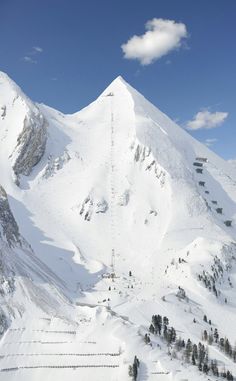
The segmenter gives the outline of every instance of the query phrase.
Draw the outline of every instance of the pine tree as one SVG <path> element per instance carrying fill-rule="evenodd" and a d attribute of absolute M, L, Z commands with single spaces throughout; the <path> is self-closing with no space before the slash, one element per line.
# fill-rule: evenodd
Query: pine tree
<path fill-rule="evenodd" d="M 219 338 L 219 336 L 217 328 L 215 328 L 214 335 L 215 343 L 217 343 Z"/>
<path fill-rule="evenodd" d="M 213 341 L 213 336 L 214 335 L 210 334 L 208 336 L 208 344 L 211 345 L 212 345 Z"/>
<path fill-rule="evenodd" d="M 134 361 L 134 362 L 137 366 L 138 368 L 140 364 L 139 360 L 135 354 Z"/>
<path fill-rule="evenodd" d="M 183 347 L 183 341 L 180 336 L 176 341 L 175 343 L 175 347 L 178 353 Z"/>
<path fill-rule="evenodd" d="M 149 344 L 150 342 L 150 338 L 148 334 L 146 333 L 144 337 L 144 340 L 146 344 Z"/>
<path fill-rule="evenodd" d="M 206 353 L 205 348 L 206 347 L 199 342 L 198 346 L 199 362 L 199 363 L 203 364 L 205 357 Z"/>
<path fill-rule="evenodd" d="M 150 333 L 154 334 L 155 330 L 153 324 L 151 324 L 149 328 Z"/>
<path fill-rule="evenodd" d="M 208 363 L 204 363 L 203 365 L 203 369 L 202 369 L 205 374 L 207 374 L 209 372 L 209 368 L 207 364 Z"/>
<path fill-rule="evenodd" d="M 164 323 L 167 327 L 169 324 L 169 320 L 165 315 L 163 319 L 163 325 Z"/>
<path fill-rule="evenodd" d="M 211 362 L 211 368 L 213 375 L 217 376 L 218 378 L 219 374 L 218 365 L 216 360 L 215 360 Z"/>
<path fill-rule="evenodd" d="M 170 342 L 175 342 L 176 340 L 176 332 L 174 328 L 172 327 L 171 327 L 169 332 L 170 338 Z"/>
<path fill-rule="evenodd" d="M 235 346 L 232 353 L 233 361 L 236 362 L 236 350 Z"/>
<path fill-rule="evenodd" d="M 220 344 L 221 349 L 223 349 L 225 345 L 225 341 L 224 338 L 220 338 L 219 344 Z"/>
<path fill-rule="evenodd" d="M 190 357 L 192 352 L 192 343 L 190 339 L 188 339 L 185 350 L 185 361 L 188 362 L 190 361 Z"/>
<path fill-rule="evenodd" d="M 228 370 L 226 374 L 226 379 L 230 381 L 233 380 L 233 376 L 232 375 Z"/>
<path fill-rule="evenodd" d="M 194 355 L 195 360 L 198 359 L 198 349 L 196 344 L 193 344 L 192 351 L 193 357 Z"/>
<path fill-rule="evenodd" d="M 229 354 L 231 351 L 231 346 L 228 339 L 226 337 L 224 345 L 224 350 L 226 354 Z"/>
<path fill-rule="evenodd" d="M 206 341 L 207 341 L 208 337 L 208 334 L 206 330 L 204 330 L 203 335 L 203 340 Z"/>
<path fill-rule="evenodd" d="M 133 366 L 133 380 L 136 381 L 137 380 L 138 372 L 138 368 L 136 363 L 134 363 Z"/>
<path fill-rule="evenodd" d="M 128 373 L 130 377 L 133 377 L 133 366 L 131 365 L 129 365 L 129 369 Z"/>
<path fill-rule="evenodd" d="M 168 340 L 168 332 L 167 327 L 168 326 L 164 325 L 163 335 L 165 340 Z"/>
<path fill-rule="evenodd" d="M 133 365 L 130 365 L 129 368 L 129 376 L 132 377 L 133 381 L 136 381 L 137 380 L 138 372 L 139 365 L 139 361 L 136 355 L 134 358 Z"/>
<path fill-rule="evenodd" d="M 156 335 L 158 332 L 160 336 L 161 333 L 162 325 L 162 317 L 159 315 L 153 315 L 152 317 L 152 321 Z"/>

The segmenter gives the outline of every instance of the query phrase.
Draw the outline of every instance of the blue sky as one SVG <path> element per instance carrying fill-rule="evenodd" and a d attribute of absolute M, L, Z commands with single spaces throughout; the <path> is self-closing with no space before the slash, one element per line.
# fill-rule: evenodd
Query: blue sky
<path fill-rule="evenodd" d="M 33 100 L 45 103 L 68 114 L 77 111 L 95 99 L 99 94 L 116 76 L 121 75 L 155 105 L 184 127 L 189 120 L 190 133 L 202 142 L 208 141 L 214 151 L 227 159 L 236 158 L 236 113 L 235 109 L 236 91 L 236 55 L 235 51 L 236 25 L 235 21 L 236 7 L 236 0 L 113 0 L 0 0 L 0 12 L 1 16 L 0 29 L 0 70 L 7 72 Z M 139 37 L 135 47 L 132 40 L 126 47 L 126 55 L 136 55 L 137 59 L 125 58 L 121 45 L 126 44 L 134 35 L 142 36 L 147 32 L 146 23 L 155 19 L 172 20 L 173 31 L 162 51 L 154 46 L 154 53 L 151 62 L 143 64 L 142 59 L 143 39 Z M 156 38 L 152 32 L 157 32 L 161 21 L 154 21 L 147 36 Z M 185 29 L 180 30 L 179 41 L 177 36 L 180 23 Z"/>

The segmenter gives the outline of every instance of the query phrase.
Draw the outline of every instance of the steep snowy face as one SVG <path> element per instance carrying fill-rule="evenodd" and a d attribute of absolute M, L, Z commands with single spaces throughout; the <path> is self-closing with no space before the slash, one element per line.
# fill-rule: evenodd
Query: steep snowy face
<path fill-rule="evenodd" d="M 5 107 L 2 118 L 2 123 L 6 122 L 8 108 L 13 102 L 14 106 L 8 113 L 9 120 L 14 119 L 13 128 L 4 124 L 2 130 L 1 154 L 4 159 L 0 161 L 0 165 L 5 176 L 5 185 L 9 188 L 9 168 L 5 165 L 7 156 L 17 178 L 21 178 L 25 189 L 23 203 L 30 212 L 35 225 L 57 243 L 76 251 L 73 261 L 83 266 L 83 255 L 101 263 L 92 266 L 99 272 L 103 266 L 112 266 L 115 257 L 117 267 L 131 266 L 137 258 L 136 270 L 142 273 L 144 266 L 149 271 L 160 255 L 174 245 L 176 250 L 192 243 L 199 236 L 230 237 L 235 231 L 227 229 L 223 222 L 235 220 L 234 188 L 229 165 L 195 140 L 143 97 L 120 77 L 114 80 L 94 102 L 84 109 L 72 115 L 65 115 L 44 105 L 34 106 L 9 79 L 3 76 Z M 22 230 L 27 239 L 31 241 L 30 221 L 20 215 Z M 229 181 L 221 181 L 221 170 Z M 41 244 L 36 249 L 45 252 Z M 22 195 L 18 194 L 14 197 L 22 199 Z M 46 134 L 45 119 L 48 125 Z M 46 256 L 50 258 L 50 249 Z M 77 278 L 76 269 L 73 277 Z M 217 206 L 211 203 L 217 201 Z"/>
<path fill-rule="evenodd" d="M 19 230 L 18 226 L 12 213 L 9 205 L 7 195 L 5 191 L 0 184 L 0 238 L 5 239 L 9 245 L 9 246 L 13 246 L 17 243 L 20 243 L 20 239 Z"/>
<path fill-rule="evenodd" d="M 128 263 L 132 262 L 137 256 L 142 257 L 146 251 L 146 241 L 156 242 L 148 254 L 150 261 L 162 239 L 170 219 L 171 195 L 170 175 L 162 166 L 155 156 L 156 152 L 150 144 L 153 138 L 151 128 L 149 135 L 137 125 L 145 115 L 139 116 L 135 111 L 135 99 L 128 85 L 119 77 L 90 105 L 74 115 L 64 116 L 44 106 L 40 106 L 41 111 L 45 116 L 49 124 L 48 132 L 49 136 L 46 154 L 48 162 L 41 162 L 41 169 L 30 183 L 33 192 L 46 192 L 41 209 L 42 214 L 51 206 L 58 216 L 57 227 L 69 236 L 71 241 L 80 248 L 82 253 L 87 253 L 94 259 L 99 259 L 107 266 L 111 266 L 112 252 L 116 251 L 122 254 Z M 129 248 L 129 255 L 125 255 L 127 244 Z M 140 272 L 142 267 L 140 263 Z"/>
<path fill-rule="evenodd" d="M 223 161 L 195 140 L 151 104 L 119 76 L 92 104 L 74 115 L 66 116 L 44 106 L 39 106 L 49 123 L 49 136 L 46 154 L 48 160 L 41 163 L 41 169 L 30 183 L 33 191 L 45 194 L 40 214 L 51 208 L 61 217 L 57 219 L 57 226 L 83 253 L 87 253 L 95 259 L 99 258 L 108 266 L 112 263 L 111 253 L 117 252 L 128 266 L 137 258 L 141 259 L 136 264 L 141 272 L 144 266 L 150 267 L 153 261 L 157 261 L 160 249 L 168 248 L 170 236 L 175 240 L 175 231 L 183 232 L 191 226 L 192 230 L 189 234 L 179 233 L 182 238 L 176 242 L 176 246 L 190 243 L 197 231 L 206 236 L 212 231 L 224 230 L 223 220 L 215 219 L 215 213 L 210 212 L 211 197 L 216 198 L 210 162 L 225 165 Z M 232 218 L 232 202 L 229 198 L 224 206 L 228 214 L 228 218 Z M 196 166 L 197 156 L 207 161 Z M 207 196 L 208 186 L 211 187 L 212 196 Z M 151 243 L 147 251 L 147 242 Z"/>
<path fill-rule="evenodd" d="M 28 313 L 44 313 L 53 314 L 57 313 L 61 310 L 61 315 L 67 315 L 64 303 L 69 305 L 69 301 L 64 296 L 64 285 L 63 280 L 59 279 L 35 254 L 32 248 L 20 234 L 18 226 L 9 204 L 7 195 L 3 187 L 0 185 L 0 339 L 13 320 L 19 318 L 24 314 Z"/>
<path fill-rule="evenodd" d="M 28 175 L 31 173 L 32 169 L 40 160 L 44 152 L 46 144 L 46 123 L 45 119 L 37 107 L 28 99 L 14 82 L 5 74 L 0 71 L 0 130 L 1 152 L 1 158 L 5 163 L 9 159 L 9 167 L 12 167 L 14 180 L 19 186 L 20 182 L 20 175 Z"/>

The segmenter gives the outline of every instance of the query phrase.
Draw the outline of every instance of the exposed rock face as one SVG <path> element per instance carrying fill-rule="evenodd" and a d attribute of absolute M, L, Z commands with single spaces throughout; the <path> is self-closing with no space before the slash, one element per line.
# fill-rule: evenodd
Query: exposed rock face
<path fill-rule="evenodd" d="M 124 206 L 128 205 L 130 197 L 130 195 L 129 190 L 125 190 L 123 194 L 120 197 L 120 199 L 118 205 L 123 206 Z"/>
<path fill-rule="evenodd" d="M 91 195 L 90 195 L 86 197 L 86 198 L 83 202 L 79 212 L 81 216 L 83 216 L 86 221 L 90 221 L 94 212 L 97 214 L 102 213 L 106 213 L 106 212 L 108 209 L 108 204 L 106 200 L 104 198 L 95 200 L 94 199 Z"/>
<path fill-rule="evenodd" d="M 1 118 L 4 119 L 6 115 L 6 106 L 5 105 L 0 108 Z"/>
<path fill-rule="evenodd" d="M 154 157 L 150 148 L 137 144 L 135 148 L 135 145 L 131 146 L 132 151 L 134 148 L 134 158 L 135 162 L 140 164 L 143 165 L 146 171 L 153 172 L 155 176 L 159 181 L 162 188 L 165 184 L 166 178 L 166 173 L 158 163 Z"/>
<path fill-rule="evenodd" d="M 9 324 L 8 318 L 5 310 L 1 308 L 1 307 L 5 308 L 6 301 L 5 297 L 11 296 L 14 292 L 15 288 L 14 272 L 10 268 L 9 262 L 5 254 L 5 244 L 8 248 L 16 245 L 17 243 L 21 243 L 20 238 L 19 230 L 17 224 L 11 211 L 9 205 L 6 193 L 4 189 L 0 186 L 0 338 L 7 329 Z M 6 239 L 7 243 L 3 244 Z"/>
<path fill-rule="evenodd" d="M 9 295 L 13 293 L 15 289 L 15 285 L 14 272 L 10 269 L 6 254 L 4 249 L 0 249 L 0 298 Z M 0 327 L 1 325 L 1 309 L 0 311 Z M 0 329 L 0 335 L 1 333 L 1 327 Z"/>
<path fill-rule="evenodd" d="M 71 160 L 71 158 L 68 152 L 65 150 L 63 154 L 63 155 L 60 156 L 55 158 L 53 156 L 49 156 L 48 159 L 48 163 L 44 171 L 43 177 L 47 179 L 47 178 L 51 177 L 55 174 L 61 169 L 62 169 L 65 164 Z"/>
<path fill-rule="evenodd" d="M 95 212 L 98 213 L 105 213 L 108 209 L 108 205 L 106 201 L 106 200 L 103 199 L 97 202 Z"/>
<path fill-rule="evenodd" d="M 16 176 L 16 182 L 19 186 L 19 176 L 22 175 L 28 176 L 31 172 L 34 166 L 39 162 L 43 155 L 45 151 L 46 144 L 47 138 L 47 125 L 45 120 L 42 114 L 39 111 L 37 114 L 33 113 L 25 117 L 23 129 L 17 139 L 17 145 L 12 155 L 13 159 L 13 164 L 12 168 Z"/>
<path fill-rule="evenodd" d="M 18 243 L 20 243 L 20 238 L 19 229 L 14 217 L 11 211 L 8 201 L 7 195 L 4 189 L 0 186 L 0 238 L 4 238 L 5 237 L 9 245 L 9 246 L 13 246 Z"/>
<path fill-rule="evenodd" d="M 8 326 L 7 319 L 4 313 L 2 312 L 4 311 L 0 311 L 0 336 L 5 332 Z"/>

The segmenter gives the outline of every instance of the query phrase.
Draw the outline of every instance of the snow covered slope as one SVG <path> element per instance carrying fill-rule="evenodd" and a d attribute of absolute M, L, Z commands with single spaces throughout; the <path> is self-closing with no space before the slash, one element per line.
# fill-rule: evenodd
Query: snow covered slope
<path fill-rule="evenodd" d="M 151 344 L 145 344 L 144 338 L 148 331 L 153 315 L 158 314 L 167 317 L 179 336 L 196 344 L 202 340 L 202 332 L 217 329 L 221 337 L 228 337 L 233 344 L 236 339 L 235 323 L 236 243 L 236 173 L 233 167 L 194 139 L 149 102 L 120 77 L 116 78 L 94 102 L 74 115 L 65 115 L 44 105 L 34 105 L 5 74 L 0 73 L 0 182 L 7 193 L 11 211 L 11 225 L 18 227 L 17 233 L 24 245 L 14 241 L 14 247 L 4 246 L 3 252 L 15 251 L 11 258 L 17 258 L 17 263 L 24 263 L 24 286 L 21 286 L 22 274 L 15 275 L 17 286 L 11 298 L 16 298 L 24 307 L 20 316 L 8 312 L 4 335 L 0 344 L 0 370 L 15 368 L 4 372 L 4 380 L 38 380 L 43 377 L 48 381 L 56 376 L 58 380 L 70 379 L 115 380 L 129 380 L 128 368 L 136 354 L 140 361 L 139 380 L 159 380 L 201 379 L 204 375 L 186 360 L 185 349 L 176 355 L 177 339 L 167 345 L 165 336 L 151 335 Z M 226 367 L 236 375 L 236 368 L 231 357 L 223 354 L 217 343 L 209 343 L 209 357 L 218 360 L 220 368 Z M 7 222 L 0 214 L 0 222 L 3 230 Z M 222 311 L 227 311 L 227 324 L 222 319 Z M 209 370 L 208 379 L 215 378 Z M 34 297 L 24 297 L 33 291 Z M 3 295 L 7 306 L 10 301 Z"/>

